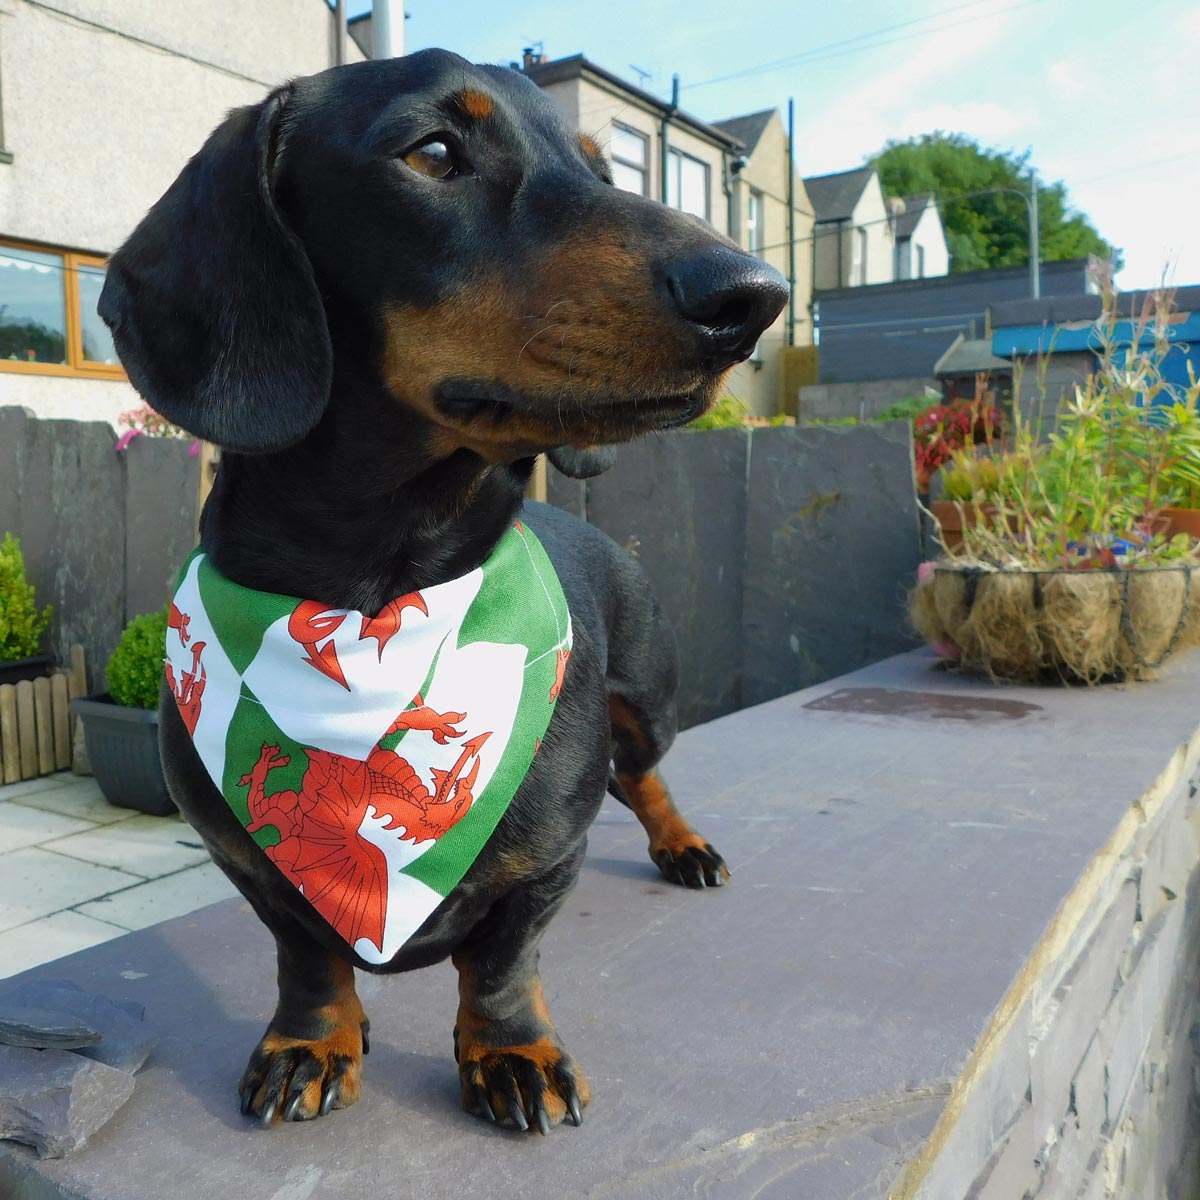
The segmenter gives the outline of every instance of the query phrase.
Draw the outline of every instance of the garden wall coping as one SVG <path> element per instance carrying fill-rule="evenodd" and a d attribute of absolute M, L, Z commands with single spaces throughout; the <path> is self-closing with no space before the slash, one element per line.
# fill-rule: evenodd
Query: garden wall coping
<path fill-rule="evenodd" d="M 1199 990 L 1178 987 L 1194 917 L 1194 776 L 1200 747 L 1200 654 L 1183 655 L 1157 683 L 1085 690 L 1001 688 L 935 671 L 920 650 L 718 720 L 682 735 L 665 768 L 682 808 L 726 856 L 736 872 L 729 888 L 695 895 L 661 883 L 646 857 L 644 837 L 628 813 L 608 803 L 594 828 L 582 880 L 547 936 L 542 961 L 548 1001 L 566 1042 L 591 1075 L 596 1097 L 581 1129 L 557 1128 L 547 1140 L 505 1133 L 460 1113 L 450 1045 L 456 990 L 449 966 L 391 979 L 363 978 L 360 992 L 373 1024 L 363 1101 L 324 1120 L 262 1131 L 237 1113 L 235 1081 L 274 1004 L 271 940 L 241 900 L 228 901 L 35 969 L 28 977 L 67 978 L 121 1000 L 137 1000 L 163 1040 L 139 1076 L 133 1098 L 82 1152 L 61 1161 L 38 1161 L 22 1147 L 0 1146 L 0 1195 L 98 1200 L 160 1200 L 202 1182 L 204 1194 L 273 1200 L 362 1195 L 809 1198 L 921 1197 L 932 1199 L 1076 1195 L 1079 1178 L 1105 1196 L 1123 1128 L 1148 1120 L 1159 1095 L 1173 1098 L 1171 1140 L 1193 1138 L 1190 1072 L 1173 1060 L 1170 1090 L 1147 1066 L 1164 1029 L 1189 1031 Z M 1051 1037 L 1059 1012 L 1097 1026 L 1094 1038 Z M 1077 1075 L 1082 1095 L 1101 1095 L 1108 1110 L 1070 1113 Z M 1159 1175 L 1175 1170 L 1166 1140 L 1141 1138 L 1162 1160 Z"/>

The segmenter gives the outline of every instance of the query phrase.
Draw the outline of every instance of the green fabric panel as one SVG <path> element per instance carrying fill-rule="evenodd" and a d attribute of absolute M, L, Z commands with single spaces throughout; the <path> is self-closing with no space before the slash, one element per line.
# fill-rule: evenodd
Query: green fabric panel
<path fill-rule="evenodd" d="M 239 783 L 243 776 L 249 774 L 259 759 L 264 744 L 280 746 L 280 755 L 291 758 L 287 766 L 275 768 L 268 774 L 265 787 L 268 796 L 285 790 L 300 791 L 309 761 L 303 746 L 289 738 L 278 727 L 244 682 L 227 734 L 225 766 L 221 789 L 231 810 L 244 827 L 252 823 L 248 805 L 249 787 Z M 267 826 L 251 835 L 260 847 L 277 844 L 280 838 L 275 826 Z"/>
<path fill-rule="evenodd" d="M 244 588 L 223 577 L 205 556 L 199 567 L 197 583 L 206 612 L 221 645 L 236 671 L 242 675 L 258 653 L 266 630 L 280 618 L 289 616 L 300 602 L 295 598 Z"/>

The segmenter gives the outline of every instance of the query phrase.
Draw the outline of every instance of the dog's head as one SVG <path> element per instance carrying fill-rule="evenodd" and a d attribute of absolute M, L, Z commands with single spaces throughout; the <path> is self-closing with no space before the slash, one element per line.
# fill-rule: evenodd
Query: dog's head
<path fill-rule="evenodd" d="M 730 367 L 747 357 L 788 296 L 783 277 L 694 218 L 613 187 L 603 155 L 590 138 L 569 132 L 554 102 L 511 69 L 473 66 L 446 51 L 426 51 L 409 57 L 338 68 L 279 88 L 259 104 L 231 113 L 112 259 L 100 306 L 132 382 L 155 408 L 190 431 L 230 449 L 258 453 L 295 444 L 317 427 L 349 357 L 377 389 L 428 426 L 430 444 L 448 453 L 466 447 L 493 461 L 512 460 L 553 446 L 588 447 L 687 422 L 712 404 Z"/>

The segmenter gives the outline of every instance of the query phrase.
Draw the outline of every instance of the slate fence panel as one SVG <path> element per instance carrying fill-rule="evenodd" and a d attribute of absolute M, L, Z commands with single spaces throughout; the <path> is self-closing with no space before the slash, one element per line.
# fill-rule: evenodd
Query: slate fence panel
<path fill-rule="evenodd" d="M 116 435 L 108 423 L 39 419 L 20 406 L 0 409 L 0 535 L 10 530 L 21 539 L 27 570 L 41 604 L 52 604 L 55 613 L 45 644 L 61 663 L 69 662 L 69 647 L 76 642 L 85 647 L 93 689 L 104 688 L 103 668 L 129 618 L 164 604 L 174 572 L 193 545 L 199 473 L 198 460 L 189 456 L 190 441 L 138 438 L 123 453 L 115 451 Z"/>
<path fill-rule="evenodd" d="M 548 499 L 601 528 L 641 562 L 677 635 L 681 655 L 680 717 L 685 728 L 861 667 L 917 644 L 905 617 L 905 596 L 922 555 L 908 422 L 855 427 L 784 427 L 671 433 L 619 448 L 613 469 L 582 484 L 550 471 Z"/>

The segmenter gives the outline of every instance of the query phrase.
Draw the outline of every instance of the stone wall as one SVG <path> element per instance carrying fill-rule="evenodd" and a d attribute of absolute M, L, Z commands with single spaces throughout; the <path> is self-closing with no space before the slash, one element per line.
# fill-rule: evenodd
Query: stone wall
<path fill-rule="evenodd" d="M 854 669 L 914 645 L 905 614 L 905 596 L 921 556 L 908 421 L 857 427 L 776 427 L 672 433 L 620 447 L 613 469 L 583 484 L 549 471 L 549 500 L 600 527 L 642 564 L 678 636 L 681 657 L 680 714 L 685 728 Z"/>
<path fill-rule="evenodd" d="M 176 572 L 195 543 L 195 525 L 199 480 L 199 458 L 190 455 L 191 441 L 137 437 L 123 453 L 115 450 L 116 437 L 108 423 L 37 419 L 20 407 L 0 408 L 0 538 L 8 530 L 21 539 L 29 580 L 35 585 L 38 603 L 55 608 L 46 646 L 64 663 L 72 643 L 84 645 L 94 687 L 101 689 L 105 664 L 129 618 L 163 606 Z"/>
<path fill-rule="evenodd" d="M 898 1200 L 1197 1200 L 1200 1195 L 1200 806 L 1194 744 L 1190 753 L 1181 752 L 1155 789 L 1133 810 L 1092 863 L 1005 1000 L 956 1089 L 921 1158 L 891 1195 Z"/>

